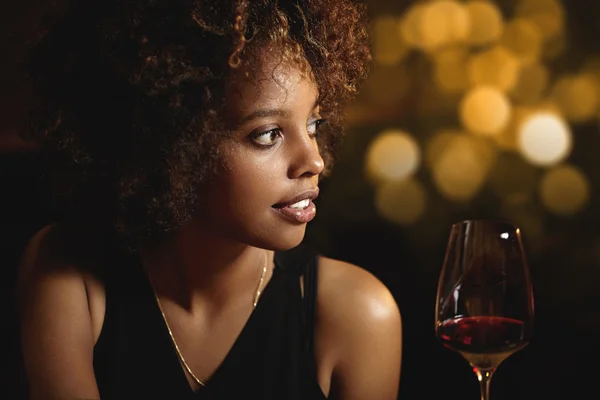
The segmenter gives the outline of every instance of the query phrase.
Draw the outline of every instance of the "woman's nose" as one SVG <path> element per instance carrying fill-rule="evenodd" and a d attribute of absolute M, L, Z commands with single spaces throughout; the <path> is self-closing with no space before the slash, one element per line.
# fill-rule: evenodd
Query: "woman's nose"
<path fill-rule="evenodd" d="M 292 152 L 293 156 L 289 172 L 290 178 L 308 177 L 318 175 L 323 172 L 324 166 L 324 161 L 320 154 L 319 147 L 317 141 L 305 132 L 292 142 Z"/>

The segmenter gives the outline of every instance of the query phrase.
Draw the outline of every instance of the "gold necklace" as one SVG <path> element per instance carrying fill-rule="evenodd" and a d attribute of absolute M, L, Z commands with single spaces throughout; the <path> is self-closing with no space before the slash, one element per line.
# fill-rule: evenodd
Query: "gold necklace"
<path fill-rule="evenodd" d="M 205 385 L 192 371 L 182 354 L 173 334 L 168 322 L 160 301 L 153 284 L 151 284 L 154 294 L 157 303 L 162 316 L 175 349 L 178 357 L 186 370 L 198 385 L 205 386 Z M 258 283 L 253 302 L 253 309 L 256 308 L 261 292 L 266 273 L 268 261 L 267 253 L 265 251 L 265 261 L 262 270 L 260 279 Z"/>

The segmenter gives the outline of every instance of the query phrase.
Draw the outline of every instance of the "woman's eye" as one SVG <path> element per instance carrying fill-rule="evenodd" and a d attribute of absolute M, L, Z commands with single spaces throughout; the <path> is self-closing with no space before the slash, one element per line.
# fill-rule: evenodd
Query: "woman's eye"
<path fill-rule="evenodd" d="M 270 146 L 274 145 L 277 140 L 280 136 L 281 132 L 279 128 L 275 128 L 270 130 L 253 134 L 251 138 L 255 143 L 261 146 Z"/>
<path fill-rule="evenodd" d="M 327 123 L 326 119 L 321 118 L 314 121 L 307 126 L 307 130 L 310 136 L 317 136 L 319 128 L 323 125 Z"/>

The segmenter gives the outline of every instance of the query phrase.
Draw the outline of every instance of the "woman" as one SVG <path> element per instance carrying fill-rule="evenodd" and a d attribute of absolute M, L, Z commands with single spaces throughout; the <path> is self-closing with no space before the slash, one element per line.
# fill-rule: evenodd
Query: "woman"
<path fill-rule="evenodd" d="M 347 1 L 294 1 L 106 0 L 71 4 L 64 17 L 49 28 L 32 53 L 31 72 L 41 100 L 33 132 L 56 174 L 53 187 L 68 195 L 67 218 L 36 233 L 28 247 L 21 267 L 22 343 L 32 399 L 205 398 L 389 400 L 397 398 L 401 359 L 401 319 L 395 301 L 383 284 L 358 266 L 316 255 L 300 245 L 308 222 L 315 216 L 319 180 L 334 157 L 343 105 L 354 96 L 366 72 L 369 56 L 362 9 Z"/>

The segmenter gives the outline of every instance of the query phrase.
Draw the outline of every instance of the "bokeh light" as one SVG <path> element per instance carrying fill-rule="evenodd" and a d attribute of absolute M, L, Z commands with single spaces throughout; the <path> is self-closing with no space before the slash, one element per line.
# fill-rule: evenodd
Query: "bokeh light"
<path fill-rule="evenodd" d="M 472 89 L 462 100 L 460 106 L 460 118 L 465 128 L 474 133 L 485 135 L 493 135 L 498 133 L 506 126 L 509 121 L 511 112 L 511 105 L 507 97 L 498 89 L 488 86 L 482 86 Z"/>
<path fill-rule="evenodd" d="M 469 200 L 477 194 L 484 182 L 495 158 L 495 153 L 489 142 L 467 135 L 460 135 L 453 138 L 442 150 L 433 167 L 433 180 L 439 191 L 448 199 L 461 202 Z"/>
<path fill-rule="evenodd" d="M 412 136 L 401 130 L 387 130 L 382 132 L 372 141 L 367 150 L 366 155 L 366 172 L 367 176 L 373 183 L 378 184 L 391 181 L 397 181 L 402 180 L 412 175 L 419 167 L 421 160 L 421 152 L 418 144 Z"/>
<path fill-rule="evenodd" d="M 422 48 L 422 41 L 420 27 L 421 29 L 421 21 L 423 13 L 427 6 L 425 3 L 416 3 L 411 5 L 403 15 L 398 26 L 398 33 L 406 43 L 415 48 Z"/>
<path fill-rule="evenodd" d="M 373 46 L 374 60 L 378 63 L 384 65 L 393 65 L 399 63 L 409 50 L 409 46 L 402 40 L 402 36 L 398 35 L 398 19 L 392 15 L 383 15 L 376 18 L 373 23 Z"/>
<path fill-rule="evenodd" d="M 473 56 L 468 63 L 468 74 L 471 84 L 475 86 L 491 86 L 499 89 L 503 91 L 508 91 L 514 87 L 518 79 L 519 69 L 520 65 L 518 59 L 508 50 L 501 46 L 496 46 L 488 50 L 483 51 Z"/>
<path fill-rule="evenodd" d="M 510 97 L 522 104 L 534 104 L 540 101 L 544 95 L 549 83 L 550 78 L 548 68 L 543 64 L 536 62 L 520 66 L 517 82 L 510 93 Z"/>
<path fill-rule="evenodd" d="M 594 78 L 591 74 L 580 74 L 578 75 L 572 75 L 561 77 L 555 84 L 553 88 L 551 97 L 563 114 L 569 121 L 576 122 L 584 122 L 595 116 L 599 100 L 598 87 Z"/>
<path fill-rule="evenodd" d="M 518 133 L 518 142 L 519 148 L 524 157 L 530 162 L 535 165 L 542 166 L 550 166 L 558 163 L 564 160 L 570 154 L 572 147 L 572 138 L 570 129 L 564 120 L 555 113 L 547 112 L 539 112 L 531 115 L 520 125 Z"/>
<path fill-rule="evenodd" d="M 500 133 L 493 136 L 493 139 L 498 147 L 504 150 L 514 152 L 519 152 L 519 145 L 518 138 L 521 127 L 526 120 L 533 114 L 537 112 L 536 108 L 519 105 L 512 107 L 510 118 L 508 124 L 504 127 Z"/>
<path fill-rule="evenodd" d="M 572 215 L 582 210 L 588 202 L 590 197 L 590 183 L 582 170 L 572 165 L 560 165 L 547 171 L 540 183 L 540 198 L 545 207 L 551 212 L 558 215 L 565 216 Z"/>
<path fill-rule="evenodd" d="M 466 66 L 468 59 L 468 54 L 465 48 L 456 46 L 444 49 L 435 54 L 433 61 L 434 72 L 433 70 L 435 83 L 443 92 L 451 94 L 463 92 L 469 85 L 468 75 Z"/>
<path fill-rule="evenodd" d="M 533 21 L 523 18 L 518 18 L 506 23 L 504 30 L 503 35 L 500 41 L 501 45 L 508 50 L 518 58 L 521 63 L 528 64 L 538 60 L 541 56 L 543 45 L 543 37 L 538 27 Z"/>
<path fill-rule="evenodd" d="M 471 1 L 465 4 L 471 21 L 468 39 L 470 44 L 477 46 L 485 45 L 497 41 L 503 34 L 504 23 L 502 14 L 497 5 L 491 2 L 485 1 Z"/>
<path fill-rule="evenodd" d="M 465 135 L 465 133 L 458 130 L 448 129 L 442 129 L 434 134 L 427 142 L 425 148 L 425 155 L 424 159 L 426 167 L 433 170 L 437 162 L 446 149 L 453 140 L 461 136 Z"/>
<path fill-rule="evenodd" d="M 516 9 L 516 15 L 527 19 L 535 23 L 543 37 L 547 40 L 555 37 L 563 33 L 565 20 L 565 12 L 563 6 L 559 0 L 519 0 Z"/>
<path fill-rule="evenodd" d="M 380 216 L 394 223 L 402 225 L 410 225 L 419 220 L 426 210 L 427 202 L 427 194 L 422 184 L 414 178 L 410 178 L 405 180 L 385 183 L 377 187 L 375 195 L 375 206 Z"/>

